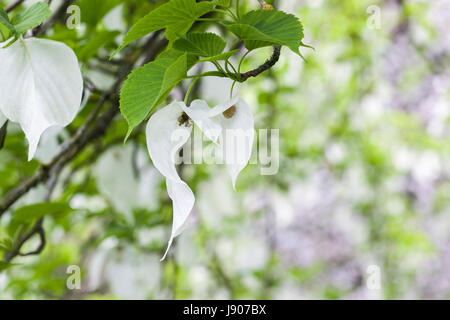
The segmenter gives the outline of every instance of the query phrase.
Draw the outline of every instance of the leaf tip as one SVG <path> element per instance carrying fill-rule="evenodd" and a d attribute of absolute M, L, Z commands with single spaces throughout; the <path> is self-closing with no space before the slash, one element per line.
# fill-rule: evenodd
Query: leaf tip
<path fill-rule="evenodd" d="M 111 55 L 109 56 L 109 60 L 112 60 L 116 54 L 117 54 L 122 50 L 124 46 L 122 44 L 120 47 L 113 51 Z"/>
<path fill-rule="evenodd" d="M 129 126 L 126 136 L 125 136 L 123 144 L 126 144 L 134 129 L 134 127 L 129 124 Z"/>

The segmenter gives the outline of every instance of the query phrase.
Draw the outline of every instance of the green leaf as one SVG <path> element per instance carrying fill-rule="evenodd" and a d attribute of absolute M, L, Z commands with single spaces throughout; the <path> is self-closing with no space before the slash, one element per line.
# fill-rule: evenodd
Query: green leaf
<path fill-rule="evenodd" d="M 11 263 L 4 261 L 0 261 L 0 273 L 4 271 L 13 266 L 18 265 L 16 264 Z"/>
<path fill-rule="evenodd" d="M 0 23 L 5 25 L 5 26 L 11 23 L 10 22 L 8 15 L 4 10 L 4 9 L 0 7 Z"/>
<path fill-rule="evenodd" d="M 217 5 L 225 5 L 229 2 L 223 0 L 210 2 L 206 1 L 197 3 L 196 0 L 171 0 L 152 11 L 137 22 L 130 30 L 125 37 L 122 45 L 113 55 L 132 42 L 155 31 L 165 29 L 165 35 L 168 40 L 175 40 L 178 36 L 186 34 L 193 24 L 197 19 L 213 9 Z"/>
<path fill-rule="evenodd" d="M 167 58 L 175 60 L 185 54 L 185 52 L 179 51 L 173 48 L 173 47 L 166 50 L 159 55 L 158 58 Z M 193 66 L 199 62 L 199 60 L 198 56 L 188 53 L 187 54 L 187 66 L 186 70 L 189 71 Z"/>
<path fill-rule="evenodd" d="M 11 238 L 8 237 L 1 240 L 0 241 L 0 249 L 6 251 L 10 251 L 13 247 L 13 242 Z"/>
<path fill-rule="evenodd" d="M 67 203 L 53 202 L 47 203 L 41 203 L 30 205 L 24 206 L 16 210 L 13 215 L 13 218 L 8 226 L 8 232 L 13 239 L 17 238 L 21 231 L 25 231 L 30 229 L 36 220 L 45 216 L 50 216 L 48 215 L 59 217 L 64 215 L 72 211 L 71 207 Z"/>
<path fill-rule="evenodd" d="M 128 138 L 134 128 L 142 122 L 152 110 L 160 104 L 166 99 L 170 92 L 180 81 L 186 77 L 187 69 L 187 55 L 183 54 L 176 59 L 168 58 L 161 58 L 149 63 L 144 66 L 133 71 L 128 77 L 121 92 L 120 99 L 120 109 L 122 114 L 127 120 L 129 127 L 126 139 Z"/>
<path fill-rule="evenodd" d="M 84 22 L 90 27 L 94 27 L 101 22 L 104 17 L 113 9 L 120 4 L 124 0 L 81 0 L 76 3 L 80 8 L 82 22 Z"/>
<path fill-rule="evenodd" d="M 176 50 L 183 51 L 187 52 L 194 55 L 204 57 L 211 57 L 219 55 L 222 53 L 226 46 L 226 42 L 221 38 L 217 35 L 213 33 L 191 33 L 182 37 L 174 42 L 173 46 Z"/>
<path fill-rule="evenodd" d="M 231 0 L 215 0 L 213 1 L 206 1 L 198 2 L 198 6 L 199 10 L 205 10 L 205 13 L 212 10 L 217 6 L 224 7 L 230 7 L 231 3 Z"/>
<path fill-rule="evenodd" d="M 5 41 L 10 38 L 12 34 L 11 32 L 5 25 L 1 24 L 0 25 L 0 43 Z"/>
<path fill-rule="evenodd" d="M 215 56 L 204 58 L 199 60 L 199 62 L 218 61 L 223 60 L 227 60 L 232 56 L 241 50 L 237 49 L 235 50 L 229 51 Z"/>
<path fill-rule="evenodd" d="M 229 7 L 231 4 L 231 0 L 216 0 L 218 1 L 213 1 L 215 2 L 217 6 L 225 7 Z"/>
<path fill-rule="evenodd" d="M 14 212 L 13 219 L 17 222 L 22 223 L 26 223 L 31 222 L 40 218 L 47 215 L 60 215 L 68 213 L 72 210 L 68 204 L 56 202 L 54 203 L 48 202 L 50 203 L 41 203 L 30 205 L 25 206 L 18 209 Z"/>
<path fill-rule="evenodd" d="M 303 28 L 301 22 L 293 15 L 280 11 L 257 10 L 259 11 L 252 11 L 241 17 L 240 22 L 231 22 L 225 21 L 221 23 L 242 40 L 243 40 L 247 49 L 251 51 L 258 48 L 275 45 L 281 45 L 289 47 L 291 50 L 301 56 L 298 48 L 302 45 L 303 33 Z"/>
<path fill-rule="evenodd" d="M 14 27 L 10 22 L 9 18 L 7 14 L 3 9 L 4 8 L 0 8 L 0 42 L 6 41 L 8 39 L 16 32 Z"/>
<path fill-rule="evenodd" d="M 43 22 L 51 15 L 51 11 L 47 3 L 42 2 L 38 2 L 33 5 L 29 8 L 23 13 L 13 19 L 12 22 L 14 24 L 16 31 L 16 38 L 23 34 L 30 29 L 34 28 L 38 26 Z"/>

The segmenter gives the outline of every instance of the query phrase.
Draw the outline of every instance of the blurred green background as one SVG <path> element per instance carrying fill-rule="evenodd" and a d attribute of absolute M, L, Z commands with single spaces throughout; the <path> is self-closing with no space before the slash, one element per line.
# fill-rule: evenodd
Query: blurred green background
<path fill-rule="evenodd" d="M 299 15 L 305 30 L 305 42 L 316 50 L 302 48 L 306 63 L 285 49 L 279 62 L 272 70 L 240 87 L 241 94 L 254 109 L 257 129 L 280 129 L 280 154 L 279 173 L 271 176 L 261 176 L 260 165 L 250 165 L 240 175 L 235 193 L 224 167 L 219 165 L 186 165 L 182 173 L 196 194 L 196 204 L 189 228 L 178 238 L 167 260 L 159 263 L 170 234 L 172 208 L 161 177 L 152 166 L 145 148 L 145 136 L 140 132 L 126 144 L 122 144 L 127 123 L 119 117 L 103 140 L 89 147 L 65 169 L 51 200 L 71 204 L 65 214 L 44 218 L 47 245 L 40 255 L 13 259 L 13 264 L 0 264 L 0 299 L 361 299 L 445 299 L 450 297 L 450 34 L 450 2 L 446 0 L 421 1 L 415 0 L 278 0 L 276 8 Z M 102 60 L 120 43 L 120 34 L 161 1 L 80 1 L 82 30 L 68 30 L 62 22 L 53 27 L 48 36 L 72 45 L 83 64 L 83 71 L 98 88 L 109 88 L 115 75 Z M 64 130 L 51 130 L 41 141 L 37 160 L 26 162 L 27 146 L 21 130 L 10 125 L 4 149 L 0 151 L 0 195 L 5 194 L 54 155 L 63 141 L 83 123 L 96 100 L 94 95 L 72 125 Z M 228 97 L 230 82 L 222 79 L 202 80 L 197 96 L 213 104 Z M 0 258 L 14 244 L 16 228 L 10 211 L 0 220 Z M 81 290 L 67 288 L 67 268 L 73 265 L 81 267 Z M 42 201 L 47 189 L 43 186 L 30 191 L 14 208 Z M 271 54 L 268 48 L 252 55 L 244 69 L 259 65 Z M 377 289 L 370 285 L 373 268 L 380 273 L 381 286 Z M 24 251 L 32 250 L 40 243 L 37 237 L 25 244 Z M 243 4 L 248 9 L 257 7 L 258 2 L 247 0 Z M 58 1 L 53 1 L 52 8 L 58 8 Z M 214 26 L 213 32 L 224 32 Z M 13 1 L 0 1 L 3 6 Z"/>

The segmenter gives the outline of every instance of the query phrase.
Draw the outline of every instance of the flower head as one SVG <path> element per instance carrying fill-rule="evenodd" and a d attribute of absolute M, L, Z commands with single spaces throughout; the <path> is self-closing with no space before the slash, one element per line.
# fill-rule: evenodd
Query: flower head
<path fill-rule="evenodd" d="M 239 174 L 247 165 L 250 159 L 254 140 L 254 119 L 253 114 L 248 104 L 239 97 L 233 99 L 210 110 L 209 115 L 215 122 L 219 124 L 222 129 L 220 137 L 220 144 L 222 148 L 223 156 L 233 183 L 233 188 L 235 189 L 237 178 Z"/>
<path fill-rule="evenodd" d="M 192 132 L 192 122 L 196 124 L 211 141 L 225 147 L 223 151 L 234 186 L 238 175 L 247 164 L 250 158 L 254 136 L 253 128 L 254 124 L 253 116 L 249 107 L 242 99 L 237 98 L 211 109 L 204 100 L 196 100 L 188 107 L 182 102 L 174 102 L 155 113 L 149 120 L 146 131 L 148 151 L 154 165 L 166 179 L 167 191 L 173 203 L 173 222 L 172 231 L 167 250 L 162 260 L 165 258 L 175 237 L 181 233 L 194 206 L 195 197 L 191 189 L 180 177 L 176 169 L 175 159 L 180 150 L 188 140 Z"/>
<path fill-rule="evenodd" d="M 175 162 L 176 156 L 179 151 L 188 140 L 192 131 L 191 119 L 201 128 L 214 128 L 215 124 L 203 116 L 209 107 L 205 102 L 200 101 L 196 101 L 191 105 L 192 109 L 187 107 L 183 102 L 174 102 L 157 112 L 150 119 L 146 128 L 147 145 L 149 153 L 154 165 L 166 179 L 166 184 L 168 193 L 173 203 L 173 221 L 172 232 L 168 247 L 163 259 L 165 258 L 175 237 L 179 235 L 188 218 L 193 208 L 195 200 L 194 194 L 190 188 L 180 177 L 176 169 Z"/>

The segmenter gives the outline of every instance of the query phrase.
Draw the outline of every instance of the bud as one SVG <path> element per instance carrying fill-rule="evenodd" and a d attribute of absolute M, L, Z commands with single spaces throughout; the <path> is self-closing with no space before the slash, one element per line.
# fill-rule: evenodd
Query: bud
<path fill-rule="evenodd" d="M 273 5 L 269 4 L 265 4 L 263 7 L 263 10 L 268 10 L 266 11 L 274 10 L 274 9 Z"/>

